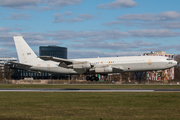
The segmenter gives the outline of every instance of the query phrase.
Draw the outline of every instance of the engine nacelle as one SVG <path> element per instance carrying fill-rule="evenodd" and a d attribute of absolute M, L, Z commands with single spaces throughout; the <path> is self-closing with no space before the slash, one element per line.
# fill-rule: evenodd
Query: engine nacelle
<path fill-rule="evenodd" d="M 98 73 L 106 73 L 113 72 L 113 68 L 111 67 L 99 67 L 101 68 L 97 67 L 99 68 L 95 68 L 95 72 Z"/>
<path fill-rule="evenodd" d="M 88 62 L 81 62 L 77 63 L 74 63 L 70 65 L 68 65 L 69 68 L 78 69 L 90 69 L 91 68 L 91 64 Z"/>

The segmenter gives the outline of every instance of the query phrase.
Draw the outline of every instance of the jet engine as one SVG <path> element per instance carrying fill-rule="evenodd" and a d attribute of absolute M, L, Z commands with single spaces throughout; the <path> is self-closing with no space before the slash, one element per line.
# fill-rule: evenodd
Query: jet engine
<path fill-rule="evenodd" d="M 74 63 L 70 65 L 68 65 L 69 68 L 78 69 L 90 69 L 92 67 L 90 63 L 88 62 L 77 62 L 79 63 Z"/>
<path fill-rule="evenodd" d="M 98 73 L 106 73 L 113 72 L 113 68 L 109 66 L 107 67 L 99 67 L 95 68 L 95 72 Z"/>

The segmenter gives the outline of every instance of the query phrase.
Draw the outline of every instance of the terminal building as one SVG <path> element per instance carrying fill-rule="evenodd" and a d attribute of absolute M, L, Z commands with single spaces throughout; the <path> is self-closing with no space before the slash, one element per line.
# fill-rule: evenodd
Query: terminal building
<path fill-rule="evenodd" d="M 13 71 L 9 69 L 9 63 L 7 62 L 14 61 L 12 62 L 17 62 L 17 58 L 5 57 L 0 57 L 0 79 L 7 78 L 11 78 L 13 74 Z"/>
<path fill-rule="evenodd" d="M 67 59 L 67 48 L 63 47 L 55 46 L 40 46 L 39 49 L 40 56 L 51 56 L 61 58 Z"/>
<path fill-rule="evenodd" d="M 17 58 L 5 57 L 0 57 L 0 64 L 3 65 L 8 63 L 6 62 L 14 61 L 12 62 L 17 62 Z"/>

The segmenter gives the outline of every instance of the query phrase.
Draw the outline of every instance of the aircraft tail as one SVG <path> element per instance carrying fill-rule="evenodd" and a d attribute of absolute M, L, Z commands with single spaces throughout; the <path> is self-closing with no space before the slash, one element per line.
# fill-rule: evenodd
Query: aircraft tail
<path fill-rule="evenodd" d="M 38 61 L 40 60 L 29 46 L 23 38 L 22 36 L 14 36 L 14 38 L 13 36 L 14 40 L 18 56 L 19 62 L 22 63 L 31 64 L 37 61 L 38 59 Z"/>

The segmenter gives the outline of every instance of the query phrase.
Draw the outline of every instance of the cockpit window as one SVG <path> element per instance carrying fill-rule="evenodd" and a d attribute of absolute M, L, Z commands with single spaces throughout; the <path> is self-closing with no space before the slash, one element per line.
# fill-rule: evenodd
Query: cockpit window
<path fill-rule="evenodd" d="M 173 60 L 170 58 L 166 59 L 169 60 Z"/>

